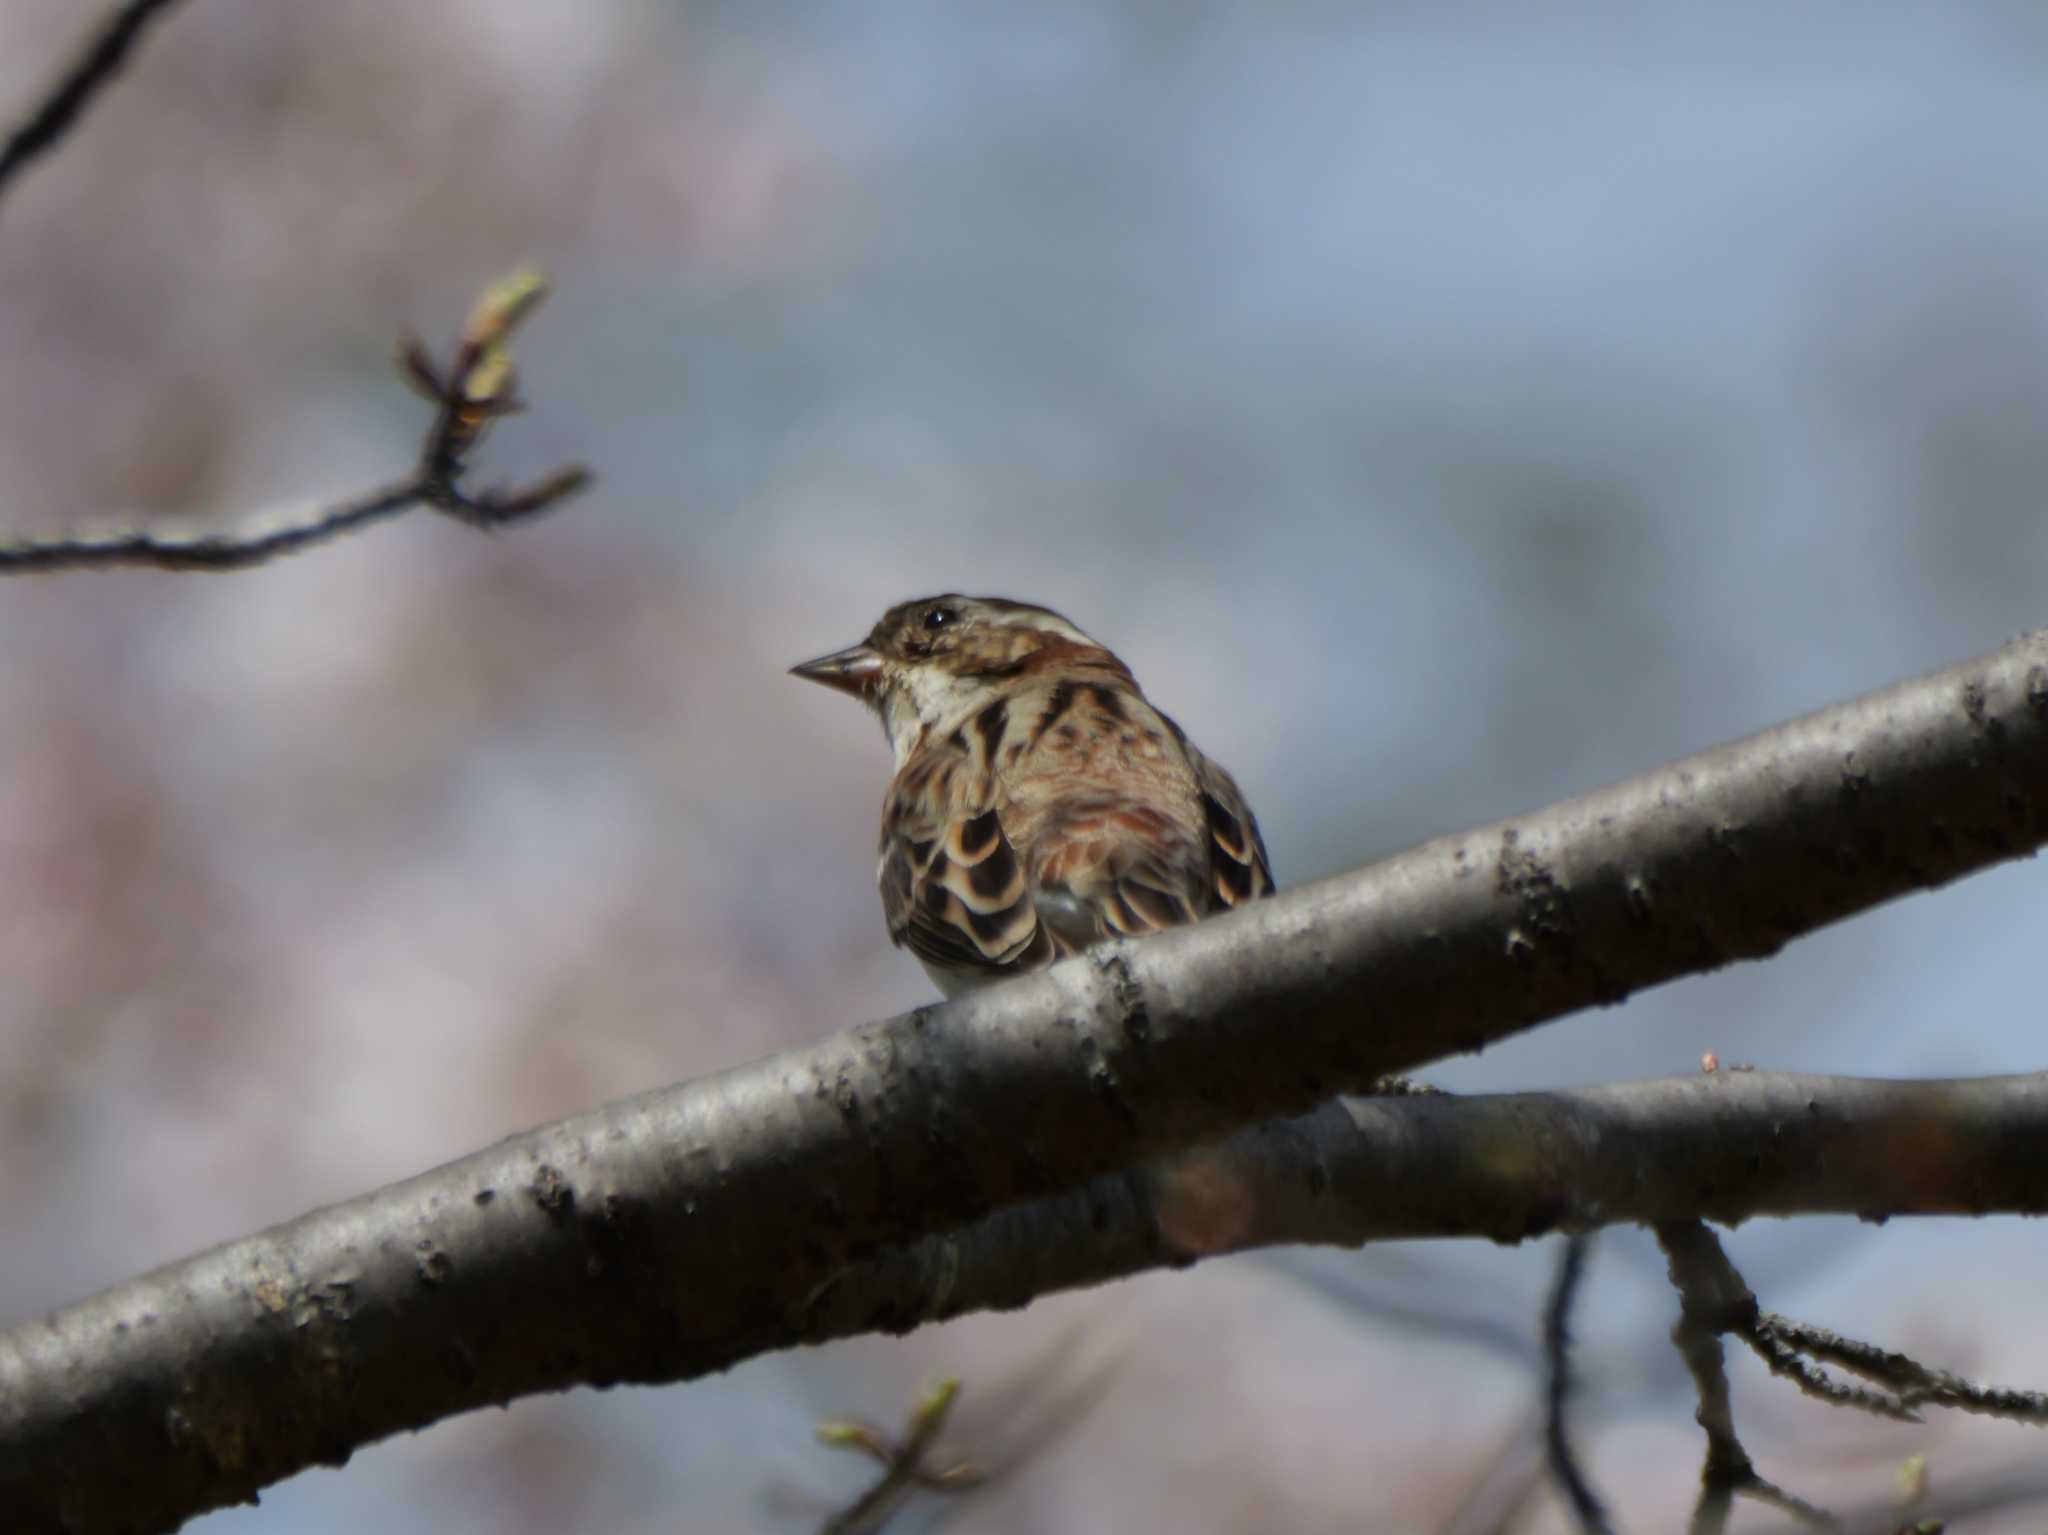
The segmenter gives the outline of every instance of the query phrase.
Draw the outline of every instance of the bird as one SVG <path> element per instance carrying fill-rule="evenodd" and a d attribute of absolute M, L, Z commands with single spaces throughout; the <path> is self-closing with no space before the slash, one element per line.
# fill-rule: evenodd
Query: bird
<path fill-rule="evenodd" d="M 942 594 L 891 606 L 862 642 L 792 667 L 791 674 L 854 696 L 879 716 L 896 765 L 883 802 L 877 879 L 890 939 L 911 952 L 948 998 L 1051 963 L 1109 939 L 1142 935 L 1245 905 L 1274 891 L 1270 862 L 1255 817 L 1235 781 L 1146 697 L 1126 663 L 1058 612 L 1007 598 Z"/>

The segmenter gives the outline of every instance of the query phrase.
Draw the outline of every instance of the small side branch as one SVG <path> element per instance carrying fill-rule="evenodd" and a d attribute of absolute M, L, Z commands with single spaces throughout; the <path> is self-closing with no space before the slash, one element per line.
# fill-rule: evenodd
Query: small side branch
<path fill-rule="evenodd" d="M 1716 1236 L 1700 1221 L 1666 1221 L 1655 1228 L 1681 1299 L 1681 1316 L 1671 1335 L 1695 1380 L 1699 1396 L 1698 1419 L 1709 1440 L 1701 1492 L 1692 1527 L 1693 1535 L 1720 1535 L 1735 1493 L 1764 1501 L 1810 1526 L 1835 1526 L 1834 1518 L 1759 1478 L 1734 1429 L 1719 1338 L 1730 1334 L 1747 1344 L 1772 1372 L 1819 1400 L 1901 1421 L 1919 1422 L 1919 1408 L 1934 1404 L 2036 1425 L 2048 1424 L 2048 1393 L 1983 1386 L 1927 1366 L 1903 1354 L 1761 1310 Z M 1826 1366 L 1842 1369 L 1870 1384 L 1861 1386 L 1832 1376 Z"/>
<path fill-rule="evenodd" d="M 41 101 L 11 133 L 0 150 L 0 195 L 27 164 L 56 147 L 73 129 L 95 97 L 115 78 L 149 22 L 176 0 L 127 0 L 103 19 L 96 34 Z"/>
<path fill-rule="evenodd" d="M 1837 1380 L 1758 1319 L 1735 1333 L 1762 1361 L 1774 1376 L 1790 1381 L 1803 1394 L 1831 1405 L 1849 1408 L 1894 1421 L 1916 1423 L 1921 1421 L 1917 1413 L 1896 1397 Z"/>
<path fill-rule="evenodd" d="M 1894 1394 L 1897 1408 L 1905 1415 L 1924 1405 L 1941 1406 L 2031 1425 L 2048 1425 L 2048 1393 L 1981 1385 L 1920 1363 L 1903 1354 L 1772 1313 L 1761 1314 L 1757 1330 L 1779 1346 L 1848 1371 Z"/>
<path fill-rule="evenodd" d="M 1655 1226 L 1657 1238 L 1666 1255 L 1670 1277 L 1681 1299 L 1681 1314 L 1670 1335 L 1694 1380 L 1699 1402 L 1696 1418 L 1709 1441 L 1691 1527 L 1692 1535 L 1722 1535 L 1737 1494 L 1774 1506 L 1802 1523 L 1818 1527 L 1831 1523 L 1826 1513 L 1761 1478 L 1736 1433 L 1720 1338 L 1728 1332 L 1747 1337 L 1757 1325 L 1757 1301 L 1712 1232 L 1699 1221 L 1668 1221 Z"/>
<path fill-rule="evenodd" d="M 472 491 L 463 486 L 469 456 L 495 420 L 523 409 L 509 352 L 510 335 L 546 295 L 546 286 L 537 273 L 522 271 L 491 285 L 474 306 L 447 367 L 439 367 L 416 337 L 401 337 L 398 364 L 407 383 L 437 407 L 409 477 L 311 516 L 227 533 L 181 536 L 154 529 L 0 544 L 0 575 L 126 566 L 178 571 L 227 571 L 259 564 L 426 505 L 471 527 L 494 531 L 538 515 L 589 485 L 591 473 L 581 465 L 565 465 L 525 488 Z"/>

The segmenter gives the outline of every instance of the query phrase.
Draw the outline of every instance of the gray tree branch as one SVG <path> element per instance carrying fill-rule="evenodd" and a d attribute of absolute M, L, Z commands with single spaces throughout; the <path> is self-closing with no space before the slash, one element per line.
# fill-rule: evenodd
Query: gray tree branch
<path fill-rule="evenodd" d="M 422 1176 L 173 1265 L 0 1337 L 0 1500 L 23 1530 L 158 1530 L 383 1436 L 469 1408 L 568 1385 L 682 1380 L 773 1348 L 1026 1299 L 1058 1281 L 1058 1258 L 1018 1247 L 1038 1211 L 1003 1208 L 1067 1194 L 1068 1248 L 1122 1249 L 1128 1270 L 1270 1240 L 1320 1240 L 1316 1228 L 1507 1238 L 1553 1227 L 1827 1208 L 1868 1214 L 2036 1209 L 2044 1100 L 2042 1082 L 1809 1084 L 1741 1074 L 1662 1088 L 1668 1121 L 1598 1093 L 1467 1101 L 1423 1096 L 1333 1109 L 1245 1133 L 1227 1154 L 1174 1153 L 1634 989 L 1774 950 L 1817 926 L 2032 850 L 2048 837 L 2048 635 L 2033 634 L 1978 660 L 1833 708 L 1550 809 L 1452 838 L 1192 927 L 1104 949 L 989 991 L 844 1032 L 814 1046 L 546 1126 Z M 1318 1129 L 1345 1143 L 1380 1140 L 1353 1186 Z"/>

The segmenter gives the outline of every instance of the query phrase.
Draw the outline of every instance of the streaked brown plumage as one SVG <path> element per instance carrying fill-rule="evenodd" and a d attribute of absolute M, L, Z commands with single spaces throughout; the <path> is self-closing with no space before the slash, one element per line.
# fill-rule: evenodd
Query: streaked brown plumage
<path fill-rule="evenodd" d="M 904 603 L 888 611 L 863 643 L 793 668 L 793 673 L 859 697 L 878 711 L 898 764 L 884 802 L 878 878 L 891 939 L 913 951 L 947 995 L 1045 964 L 1106 938 L 1140 934 L 1225 910 L 1272 892 L 1274 882 L 1256 823 L 1234 781 L 1146 699 L 1124 663 L 1057 613 L 1005 599 L 946 595 Z"/>

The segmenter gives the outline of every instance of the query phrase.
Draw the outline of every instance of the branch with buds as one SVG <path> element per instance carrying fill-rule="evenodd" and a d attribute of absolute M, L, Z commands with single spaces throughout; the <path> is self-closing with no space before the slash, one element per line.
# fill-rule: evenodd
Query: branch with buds
<path fill-rule="evenodd" d="M 461 488 L 467 458 L 494 421 L 527 408 L 517 392 L 517 376 L 508 346 L 509 336 L 543 300 L 548 289 L 539 274 L 527 268 L 491 285 L 474 305 L 445 375 L 420 340 L 409 333 L 400 338 L 398 360 L 402 376 L 421 397 L 438 406 L 437 415 L 425 441 L 416 478 L 421 501 L 471 526 L 494 530 L 535 515 L 589 485 L 591 473 L 581 465 L 563 466 L 522 490 L 494 488 L 472 495 Z"/>
<path fill-rule="evenodd" d="M 565 465 L 524 488 L 471 491 L 464 487 L 469 457 L 494 421 L 523 409 L 509 347 L 511 335 L 546 296 L 546 284 L 537 272 L 522 270 L 489 286 L 474 305 L 446 368 L 438 366 L 418 338 L 402 336 L 397 355 L 402 378 L 437 408 L 411 474 L 401 481 L 306 517 L 277 519 L 228 533 L 177 534 L 158 528 L 0 543 L 0 575 L 125 566 L 181 571 L 223 571 L 255 565 L 426 505 L 473 528 L 494 531 L 537 516 L 588 486 L 593 476 L 583 465 Z"/>
<path fill-rule="evenodd" d="M 882 1477 L 850 1505 L 826 1520 L 820 1535 L 876 1535 L 915 1490 L 957 1494 L 980 1484 L 983 1476 L 971 1462 L 957 1461 L 935 1468 L 927 1463 L 959 1392 L 959 1380 L 950 1377 L 925 1392 L 914 1407 L 900 1443 L 867 1423 L 840 1420 L 819 1425 L 816 1434 L 825 1446 L 862 1453 L 885 1468 Z"/>

